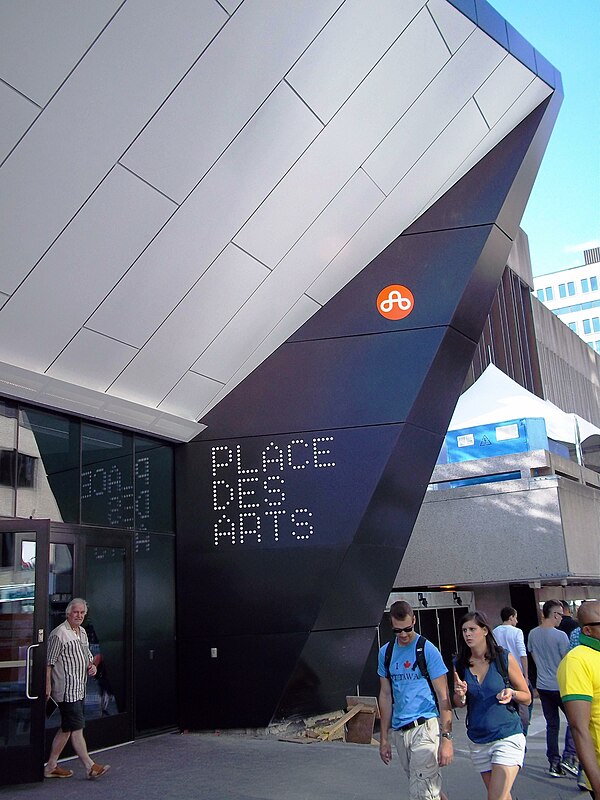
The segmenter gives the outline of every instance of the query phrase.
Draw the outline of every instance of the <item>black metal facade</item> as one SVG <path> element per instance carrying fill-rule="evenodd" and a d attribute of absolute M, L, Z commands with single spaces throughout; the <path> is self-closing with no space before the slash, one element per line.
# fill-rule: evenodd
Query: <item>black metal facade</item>
<path fill-rule="evenodd" d="M 492 305 L 560 99 L 557 94 L 538 108 L 203 419 L 208 428 L 177 454 L 178 645 L 181 727 L 190 728 L 263 726 L 282 716 L 311 714 L 342 707 L 361 676 L 387 597 L 403 555 L 448 424 Z M 381 315 L 376 301 L 382 290 L 399 285 L 410 290 L 415 301 L 408 315 L 396 320 Z"/>

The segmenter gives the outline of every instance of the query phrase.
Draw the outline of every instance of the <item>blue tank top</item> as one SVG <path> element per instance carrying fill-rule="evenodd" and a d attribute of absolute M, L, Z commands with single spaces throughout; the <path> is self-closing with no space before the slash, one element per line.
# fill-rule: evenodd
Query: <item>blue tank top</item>
<path fill-rule="evenodd" d="M 517 711 L 509 704 L 505 705 L 498 702 L 496 695 L 505 688 L 504 679 L 498 671 L 495 663 L 491 662 L 487 673 L 481 685 L 468 667 L 465 671 L 465 680 L 468 686 L 467 701 L 467 734 L 470 740 L 476 743 L 486 743 L 502 739 L 515 734 L 523 733 L 522 725 Z M 506 659 L 507 655 L 506 651 L 500 655 Z"/>

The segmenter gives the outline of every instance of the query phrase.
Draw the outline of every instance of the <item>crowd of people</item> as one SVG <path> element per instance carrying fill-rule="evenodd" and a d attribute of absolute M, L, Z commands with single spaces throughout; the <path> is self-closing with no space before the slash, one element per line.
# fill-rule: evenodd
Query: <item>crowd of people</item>
<path fill-rule="evenodd" d="M 600 600 L 582 602 L 575 621 L 566 602 L 550 599 L 543 604 L 541 624 L 530 631 L 526 645 L 514 607 L 501 609 L 501 624 L 493 628 L 484 614 L 476 611 L 465 614 L 460 624 L 462 637 L 450 676 L 438 648 L 415 631 L 416 619 L 412 608 L 406 601 L 397 601 L 389 609 L 394 638 L 379 651 L 381 733 L 379 751 L 383 763 L 391 763 L 393 746 L 409 781 L 409 800 L 448 800 L 442 789 L 442 768 L 453 761 L 452 707 L 466 708 L 466 726 L 471 758 L 484 783 L 488 800 L 512 800 L 511 790 L 526 754 L 526 737 L 531 717 L 533 690 L 529 677 L 529 656 L 533 659 L 537 673 L 536 686 L 546 724 L 546 749 L 549 776 L 577 775 L 579 786 L 600 800 Z M 568 721 L 562 755 L 559 746 L 560 712 Z M 451 676 L 452 692 L 447 686 Z"/>

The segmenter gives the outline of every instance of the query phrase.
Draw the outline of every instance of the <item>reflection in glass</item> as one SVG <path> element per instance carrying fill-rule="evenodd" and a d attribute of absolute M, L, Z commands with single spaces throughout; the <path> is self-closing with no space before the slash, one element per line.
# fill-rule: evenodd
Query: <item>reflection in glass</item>
<path fill-rule="evenodd" d="M 31 727 L 30 723 L 31 703 L 26 700 L 26 667 L 27 649 L 33 642 L 33 621 L 35 582 L 35 533 L 6 532 L 0 534 L 0 747 L 18 745 L 27 746 L 30 742 Z"/>
<path fill-rule="evenodd" d="M 173 448 L 158 441 L 141 437 L 135 437 L 135 526 L 138 531 L 151 530 L 161 532 L 170 532 L 174 530 L 173 508 Z"/>
<path fill-rule="evenodd" d="M 114 527 L 133 528 L 134 524 L 133 449 L 132 437 L 129 433 L 88 424 L 82 424 L 81 518 L 83 523 Z"/>
<path fill-rule="evenodd" d="M 15 494 L 17 431 L 16 407 L 0 399 L 0 516 L 12 517 L 15 513 Z"/>
<path fill-rule="evenodd" d="M 47 518 L 51 520 L 148 531 L 169 532 L 174 531 L 173 447 L 160 441 L 89 423 L 84 423 L 63 415 L 26 407 L 0 400 L 0 517 Z"/>
<path fill-rule="evenodd" d="M 98 671 L 96 677 L 88 677 L 85 707 L 86 719 L 116 714 L 126 710 L 125 607 L 125 549 L 118 547 L 86 547 L 86 569 L 88 614 L 84 624 Z"/>
<path fill-rule="evenodd" d="M 17 517 L 47 518 L 58 521 L 78 522 L 79 423 L 61 415 L 34 409 L 21 408 L 19 416 L 17 471 Z"/>

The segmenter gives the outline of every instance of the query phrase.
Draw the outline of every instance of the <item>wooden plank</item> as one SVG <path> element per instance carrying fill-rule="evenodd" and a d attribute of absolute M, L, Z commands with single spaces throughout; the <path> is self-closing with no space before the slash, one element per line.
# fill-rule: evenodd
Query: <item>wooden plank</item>
<path fill-rule="evenodd" d="M 322 735 L 324 739 L 332 739 L 335 734 L 341 730 L 343 731 L 345 724 L 351 719 L 363 710 L 362 704 L 357 704 L 331 725 L 325 728 Z"/>

